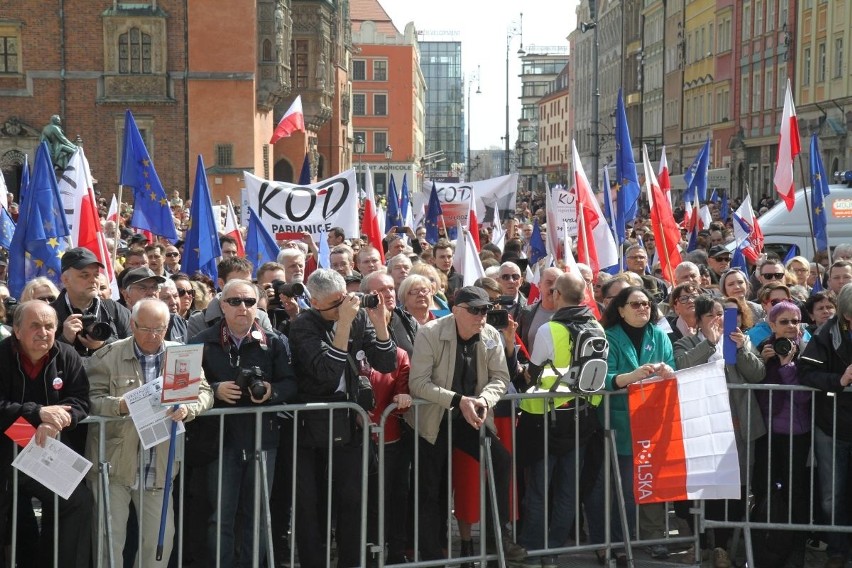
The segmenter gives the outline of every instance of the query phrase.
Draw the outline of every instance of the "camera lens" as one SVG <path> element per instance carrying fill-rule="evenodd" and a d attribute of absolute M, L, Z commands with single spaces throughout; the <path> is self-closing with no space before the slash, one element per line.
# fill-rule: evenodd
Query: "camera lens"
<path fill-rule="evenodd" d="M 379 304 L 379 300 L 378 295 L 374 294 L 362 294 L 360 297 L 360 306 L 363 308 L 376 308 Z"/>
<path fill-rule="evenodd" d="M 787 338 L 777 338 L 773 344 L 773 348 L 776 354 L 781 357 L 785 357 L 791 352 L 793 348 L 793 344 L 791 340 Z"/>

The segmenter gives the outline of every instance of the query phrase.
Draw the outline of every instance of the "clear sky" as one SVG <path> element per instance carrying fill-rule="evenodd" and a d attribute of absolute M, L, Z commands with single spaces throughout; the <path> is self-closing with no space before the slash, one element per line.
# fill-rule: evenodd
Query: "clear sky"
<path fill-rule="evenodd" d="M 471 149 L 480 149 L 503 146 L 502 138 L 505 132 L 506 86 L 506 58 L 507 30 L 514 25 L 518 29 L 521 21 L 520 12 L 523 11 L 523 45 L 566 46 L 568 34 L 576 27 L 576 7 L 578 0 L 559 1 L 555 0 L 527 0 L 523 2 L 514 2 L 507 0 L 379 0 L 401 33 L 407 23 L 413 21 L 418 30 L 458 31 L 462 46 L 462 63 L 466 78 L 472 76 L 480 66 L 480 95 L 475 94 L 477 86 L 475 81 L 471 89 Z M 511 38 L 509 53 L 510 143 L 514 145 L 520 113 L 520 87 L 518 50 L 521 45 L 521 35 Z M 468 91 L 465 83 L 465 99 Z"/>

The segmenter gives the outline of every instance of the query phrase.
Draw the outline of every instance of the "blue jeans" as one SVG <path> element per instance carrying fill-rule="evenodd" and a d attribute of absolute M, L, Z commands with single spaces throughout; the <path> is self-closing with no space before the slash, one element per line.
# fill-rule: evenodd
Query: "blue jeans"
<path fill-rule="evenodd" d="M 589 543 L 603 543 L 605 539 L 605 494 L 604 463 L 602 465 L 594 488 L 584 501 L 589 533 Z M 633 455 L 617 455 L 618 460 L 629 530 L 631 537 L 635 532 L 636 507 L 633 494 Z M 611 542 L 616 543 L 624 541 L 618 507 L 616 488 L 611 483 Z"/>
<path fill-rule="evenodd" d="M 836 440 L 816 426 L 814 430 L 814 447 L 816 456 L 821 495 L 822 510 L 825 524 L 832 524 L 839 525 L 848 525 L 847 504 L 846 496 L 847 490 L 847 474 L 852 452 L 852 442 Z M 847 556 L 849 552 L 848 533 L 825 531 L 825 536 L 828 545 L 827 552 L 829 556 Z M 832 451 L 837 452 L 833 458 Z"/>
<path fill-rule="evenodd" d="M 215 504 L 208 525 L 208 557 L 211 564 L 215 565 L 217 533 L 220 538 L 220 566 L 252 567 L 252 553 L 254 542 L 254 482 L 255 464 L 253 450 L 246 450 L 224 447 L 221 460 L 222 466 L 222 488 L 221 501 L 217 495 L 218 460 L 208 466 L 208 491 L 211 504 L 219 503 L 221 508 L 221 519 L 218 532 Z M 267 543 L 266 537 L 267 532 L 264 512 L 262 506 L 260 510 L 259 560 L 262 565 L 266 557 Z M 276 455 L 276 449 L 265 450 L 267 458 L 266 472 L 270 485 L 273 477 Z M 241 528 L 238 540 L 235 534 L 235 526 L 238 515 L 241 519 Z M 239 541 L 239 558 L 235 558 L 237 543 Z"/>
<path fill-rule="evenodd" d="M 523 504 L 523 527 L 518 540 L 521 545 L 528 550 L 562 547 L 568 538 L 574 517 L 576 500 L 575 489 L 575 482 L 578 472 L 582 468 L 585 447 L 579 446 L 579 462 L 575 463 L 578 450 L 573 450 L 563 456 L 549 455 L 547 464 L 543 458 L 528 467 L 526 473 L 526 487 Z M 552 497 L 552 505 L 550 509 L 547 544 L 544 537 L 544 517 L 549 509 L 545 498 L 545 487 L 548 487 L 548 497 Z"/>

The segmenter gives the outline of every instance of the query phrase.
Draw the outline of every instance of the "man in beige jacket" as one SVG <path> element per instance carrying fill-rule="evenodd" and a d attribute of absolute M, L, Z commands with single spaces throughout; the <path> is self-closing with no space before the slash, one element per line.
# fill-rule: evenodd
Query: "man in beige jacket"
<path fill-rule="evenodd" d="M 174 525 L 171 495 L 168 500 L 168 514 L 162 561 L 156 562 L 156 552 L 169 450 L 169 441 L 163 442 L 143 453 L 142 476 L 140 480 L 140 441 L 132 420 L 108 422 L 105 428 L 106 460 L 109 464 L 109 497 L 112 537 L 112 559 L 119 565 L 122 561 L 130 501 L 141 513 L 140 544 L 143 566 L 168 566 L 174 535 Z M 166 347 L 177 343 L 164 341 L 169 321 L 169 310 L 165 303 L 156 299 L 143 299 L 135 304 L 131 316 L 132 337 L 117 341 L 96 352 L 89 366 L 91 414 L 111 417 L 128 415 L 128 409 L 124 394 L 163 375 L 161 368 Z M 212 391 L 203 376 L 198 401 L 168 410 L 174 421 L 190 421 L 213 405 Z M 86 453 L 94 463 L 98 463 L 98 427 L 90 427 Z M 102 559 L 106 559 L 106 545 L 100 547 Z M 139 488 L 143 483 L 145 492 L 140 496 Z M 176 465 L 172 471 L 173 478 L 178 472 Z"/>

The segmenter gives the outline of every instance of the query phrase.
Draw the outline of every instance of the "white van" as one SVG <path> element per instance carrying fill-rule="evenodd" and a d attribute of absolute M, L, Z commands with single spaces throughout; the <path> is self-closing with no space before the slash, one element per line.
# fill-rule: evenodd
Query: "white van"
<path fill-rule="evenodd" d="M 765 238 L 764 247 L 765 252 L 776 252 L 783 260 L 792 245 L 797 245 L 802 256 L 812 260 L 814 253 L 814 243 L 812 237 L 812 230 L 809 224 L 804 190 L 797 190 L 793 211 L 788 211 L 784 202 L 780 200 L 767 212 L 757 219 Z M 852 189 L 844 184 L 833 184 L 829 186 L 830 195 L 825 198 L 825 205 L 827 213 L 827 226 L 829 245 L 832 249 L 840 243 L 852 243 Z M 810 187 L 806 194 L 810 199 Z"/>

